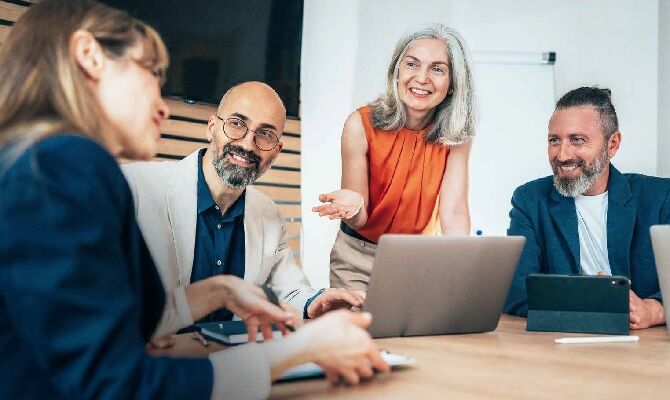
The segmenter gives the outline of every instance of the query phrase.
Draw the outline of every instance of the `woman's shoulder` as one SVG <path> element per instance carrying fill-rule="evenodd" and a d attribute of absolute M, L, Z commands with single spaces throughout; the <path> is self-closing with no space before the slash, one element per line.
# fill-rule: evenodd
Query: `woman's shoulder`
<path fill-rule="evenodd" d="M 354 111 L 354 113 L 358 112 L 361 116 L 370 116 L 372 113 L 372 107 L 369 103 L 358 108 Z"/>
<path fill-rule="evenodd" d="M 5 178 L 12 180 L 26 180 L 57 185 L 64 189 L 79 190 L 84 187 L 91 188 L 98 185 L 113 186 L 123 185 L 125 181 L 114 157 L 102 146 L 90 138 L 77 133 L 64 133 L 53 135 L 40 139 L 23 150 L 7 168 Z M 18 142 L 8 145 L 7 153 L 11 153 L 13 146 L 22 146 Z"/>
<path fill-rule="evenodd" d="M 32 147 L 31 151 L 39 156 L 44 156 L 55 157 L 56 160 L 76 159 L 80 162 L 90 162 L 96 164 L 110 162 L 116 163 L 114 158 L 102 145 L 90 138 L 80 134 L 72 133 L 63 133 L 48 136 L 36 142 Z"/>
<path fill-rule="evenodd" d="M 357 140 L 355 141 L 365 140 L 367 131 L 366 127 L 366 123 L 364 121 L 365 116 L 361 115 L 359 110 L 355 110 L 348 116 L 345 122 L 343 132 L 343 140 Z"/>

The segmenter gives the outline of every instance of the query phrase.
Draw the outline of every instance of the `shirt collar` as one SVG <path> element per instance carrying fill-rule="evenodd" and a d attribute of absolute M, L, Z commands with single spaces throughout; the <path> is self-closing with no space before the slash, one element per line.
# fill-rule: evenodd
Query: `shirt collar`
<path fill-rule="evenodd" d="M 204 175 L 202 161 L 206 149 L 200 149 L 198 156 L 198 170 L 197 193 L 197 209 L 198 213 L 202 213 L 211 207 L 215 206 L 215 203 L 212 197 L 206 182 Z"/>
<path fill-rule="evenodd" d="M 217 206 L 214 201 L 205 179 L 202 163 L 203 156 L 205 153 L 206 149 L 200 149 L 198 156 L 198 171 L 197 194 L 197 211 L 199 214 Z M 244 208 L 246 190 L 244 190 L 240 196 L 235 202 L 227 211 L 223 219 L 230 219 L 238 217 L 244 213 L 245 207 Z M 217 213 L 220 214 L 217 208 Z"/>

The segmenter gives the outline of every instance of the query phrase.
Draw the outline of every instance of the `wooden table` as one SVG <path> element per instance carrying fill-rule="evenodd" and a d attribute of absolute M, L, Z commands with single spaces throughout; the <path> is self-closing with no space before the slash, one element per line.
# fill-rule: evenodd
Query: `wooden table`
<path fill-rule="evenodd" d="M 554 338 L 579 335 L 556 333 L 538 333 L 525 331 L 525 319 L 503 316 L 496 332 L 478 334 L 382 339 L 376 340 L 380 348 L 415 358 L 416 362 L 413 367 L 393 372 L 387 376 L 379 376 L 356 387 L 332 387 L 323 379 L 272 385 L 271 399 L 322 398 L 368 399 L 373 398 L 396 399 L 426 399 L 441 398 L 465 399 L 478 398 L 513 399 L 670 399 L 670 339 L 664 326 L 633 332 L 640 337 L 640 342 L 579 345 L 561 345 L 553 343 Z M 223 347 L 214 344 L 206 348 L 182 334 L 170 354 L 203 355 Z"/>

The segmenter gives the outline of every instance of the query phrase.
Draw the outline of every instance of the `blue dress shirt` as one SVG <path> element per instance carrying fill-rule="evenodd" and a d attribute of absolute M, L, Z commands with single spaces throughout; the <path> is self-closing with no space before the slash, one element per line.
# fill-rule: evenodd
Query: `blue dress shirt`
<path fill-rule="evenodd" d="M 197 210 L 196 235 L 191 283 L 221 274 L 231 274 L 243 279 L 245 270 L 245 232 L 244 227 L 245 191 L 223 215 L 213 199 L 204 177 L 202 162 L 205 148 L 199 152 L 198 168 L 197 197 Z M 231 320 L 233 315 L 229 310 L 221 309 L 210 314 L 196 322 L 207 322 Z"/>

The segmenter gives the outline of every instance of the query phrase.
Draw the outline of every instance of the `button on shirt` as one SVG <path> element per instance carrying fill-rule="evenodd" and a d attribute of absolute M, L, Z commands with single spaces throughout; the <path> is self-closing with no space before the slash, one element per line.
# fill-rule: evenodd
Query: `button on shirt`
<path fill-rule="evenodd" d="M 221 274 L 228 274 L 243 278 L 245 270 L 245 233 L 244 229 L 245 191 L 223 216 L 213 199 L 205 180 L 202 164 L 202 160 L 205 150 L 199 152 L 197 192 L 197 211 L 196 234 L 193 267 L 191 277 L 191 283 Z M 233 314 L 227 310 L 223 309 L 214 312 L 197 322 L 223 321 L 232 319 Z"/>

